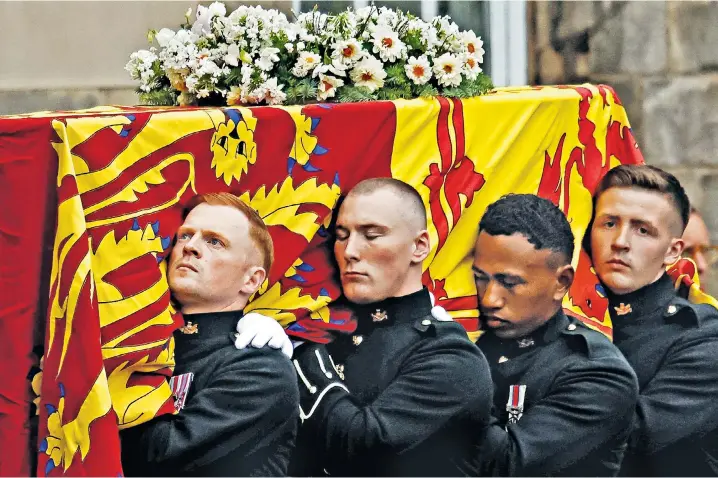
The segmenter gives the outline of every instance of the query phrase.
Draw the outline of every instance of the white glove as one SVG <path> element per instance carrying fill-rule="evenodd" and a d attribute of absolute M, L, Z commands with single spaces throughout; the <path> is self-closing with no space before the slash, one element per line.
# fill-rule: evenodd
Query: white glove
<path fill-rule="evenodd" d="M 251 312 L 243 316 L 237 323 L 235 345 L 236 349 L 243 349 L 250 345 L 255 348 L 261 348 L 267 346 L 276 349 L 281 349 L 282 353 L 291 359 L 293 353 L 293 346 L 291 341 L 280 324 L 275 319 L 255 312 Z"/>
<path fill-rule="evenodd" d="M 453 321 L 453 319 L 449 313 L 441 306 L 434 306 L 431 310 L 432 316 L 438 321 Z"/>

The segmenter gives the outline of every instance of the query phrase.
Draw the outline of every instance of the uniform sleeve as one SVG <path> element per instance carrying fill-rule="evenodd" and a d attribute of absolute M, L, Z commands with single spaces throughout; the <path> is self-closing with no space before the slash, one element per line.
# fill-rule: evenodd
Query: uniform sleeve
<path fill-rule="evenodd" d="M 718 396 L 718 336 L 707 336 L 704 330 L 694 328 L 688 336 L 674 345 L 667 355 L 664 362 L 656 374 L 640 392 L 634 423 L 634 430 L 628 445 L 631 450 L 640 454 L 652 454 L 688 436 L 701 435 L 718 427 L 718 408 L 715 403 Z"/>
<path fill-rule="evenodd" d="M 484 446 L 483 469 L 485 473 L 497 476 L 529 476 L 552 475 L 573 464 L 593 451 L 621 434 L 627 439 L 637 397 L 637 381 L 628 364 L 616 358 L 598 365 L 595 361 L 585 361 L 564 370 L 557 378 L 549 393 L 528 409 L 517 423 L 510 424 L 504 429 L 494 420 L 488 431 Z"/>
<path fill-rule="evenodd" d="M 123 457 L 128 460 L 141 460 L 159 467 L 164 464 L 175 466 L 178 460 L 185 470 L 208 464 L 232 451 L 245 450 L 246 456 L 252 452 L 261 438 L 260 434 L 269 435 L 280 429 L 289 421 L 298 423 L 298 390 L 294 370 L 289 361 L 279 351 L 267 349 L 248 349 L 242 352 L 232 351 L 242 355 L 228 363 L 221 365 L 209 383 L 201 390 L 190 392 L 185 407 L 178 415 L 162 416 L 127 431 L 133 433 L 123 438 L 123 446 L 126 442 L 135 456 L 130 456 L 130 450 L 123 450 Z"/>
<path fill-rule="evenodd" d="M 469 410 L 484 423 L 488 423 L 492 389 L 488 365 L 477 347 L 469 341 L 460 341 L 458 337 L 454 340 L 432 339 L 413 353 L 394 381 L 370 405 L 359 406 L 348 393 L 336 388 L 337 397 L 329 403 L 333 405 L 322 410 L 324 445 L 328 462 L 335 460 L 342 462 L 366 456 L 368 451 L 398 454 L 422 442 L 446 424 L 448 420 Z"/>

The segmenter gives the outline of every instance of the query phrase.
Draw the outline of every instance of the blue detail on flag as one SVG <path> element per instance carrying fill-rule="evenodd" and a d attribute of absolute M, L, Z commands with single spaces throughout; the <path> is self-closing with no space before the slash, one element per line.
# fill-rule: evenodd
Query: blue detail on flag
<path fill-rule="evenodd" d="M 311 131 L 313 132 L 315 128 L 316 128 L 320 121 L 320 118 L 311 118 Z"/>
<path fill-rule="evenodd" d="M 304 272 L 310 272 L 316 270 L 312 266 L 306 263 L 303 263 L 298 266 L 295 268 Z"/>
<path fill-rule="evenodd" d="M 321 296 L 329 297 L 329 294 L 326 288 L 321 288 L 319 294 Z"/>
<path fill-rule="evenodd" d="M 45 467 L 45 474 L 48 475 L 53 468 L 54 470 L 55 465 L 52 459 L 49 459 Z"/>
<path fill-rule="evenodd" d="M 318 230 L 317 233 L 320 237 L 324 238 L 328 236 L 328 234 L 326 228 L 322 225 L 321 225 Z"/>
<path fill-rule="evenodd" d="M 47 404 L 45 405 L 48 415 L 53 413 L 58 410 L 51 404 Z"/>
<path fill-rule="evenodd" d="M 312 154 L 317 155 L 322 155 L 328 152 L 329 151 L 328 149 L 321 146 L 322 145 L 317 144 L 314 149 L 313 148 Z"/>
<path fill-rule="evenodd" d="M 234 122 L 235 126 L 239 125 L 240 124 L 238 123 L 242 121 L 242 117 L 241 115 L 237 110 L 233 109 L 228 109 L 224 110 L 226 115 Z"/>
<path fill-rule="evenodd" d="M 152 230 L 153 230 L 155 234 L 158 234 L 160 225 L 159 221 L 155 221 L 154 223 L 151 223 Z"/>
<path fill-rule="evenodd" d="M 129 134 L 129 128 L 128 130 L 122 129 L 119 134 L 122 137 L 127 137 Z"/>
<path fill-rule="evenodd" d="M 288 278 L 302 283 L 306 282 L 306 279 L 305 279 L 301 276 L 297 274 L 295 274 L 292 276 Z"/>
<path fill-rule="evenodd" d="M 167 249 L 171 244 L 171 237 L 169 236 L 165 237 L 162 237 L 161 240 L 161 244 L 163 248 L 163 249 Z"/>
<path fill-rule="evenodd" d="M 156 259 L 157 263 L 161 263 L 164 258 L 165 257 L 161 255 L 157 255 Z"/>
<path fill-rule="evenodd" d="M 48 449 L 48 445 L 47 438 L 44 438 L 40 444 L 39 448 L 39 452 L 44 452 Z"/>
<path fill-rule="evenodd" d="M 302 168 L 306 171 L 311 172 L 315 172 L 320 171 L 322 170 L 314 166 L 308 161 L 306 165 L 302 166 Z"/>
<path fill-rule="evenodd" d="M 595 288 L 596 291 L 600 296 L 605 298 L 606 297 L 606 293 L 605 290 L 601 284 L 597 284 Z"/>
<path fill-rule="evenodd" d="M 57 384 L 59 385 L 60 393 L 60 397 L 64 397 L 65 395 L 65 389 L 63 384 L 61 383 Z"/>
<path fill-rule="evenodd" d="M 135 218 L 132 225 L 131 230 L 135 231 L 140 230 L 140 228 L 138 220 Z"/>
<path fill-rule="evenodd" d="M 329 105 L 324 103 L 320 103 L 322 104 L 317 104 L 317 106 L 327 110 L 332 109 L 332 106 Z"/>
<path fill-rule="evenodd" d="M 329 323 L 334 324 L 340 325 L 345 323 L 346 321 L 343 319 L 335 319 L 330 316 Z"/>
<path fill-rule="evenodd" d="M 290 176 L 291 174 L 293 169 L 296 164 L 297 163 L 295 159 L 291 157 L 289 157 L 288 160 L 288 166 L 287 171 Z"/>
<path fill-rule="evenodd" d="M 131 121 L 135 121 L 136 118 L 135 115 L 131 114 L 127 114 L 129 115 L 124 115 Z"/>
<path fill-rule="evenodd" d="M 287 330 L 297 331 L 298 332 L 303 332 L 307 329 L 298 323 L 296 322 L 294 323 L 293 323 L 287 327 Z"/>
<path fill-rule="evenodd" d="M 335 185 L 340 186 L 339 174 L 337 171 L 335 174 L 334 181 L 333 181 Z"/>

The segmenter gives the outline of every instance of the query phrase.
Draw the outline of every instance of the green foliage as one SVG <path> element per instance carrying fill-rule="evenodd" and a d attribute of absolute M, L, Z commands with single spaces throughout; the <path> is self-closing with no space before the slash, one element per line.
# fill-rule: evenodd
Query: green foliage
<path fill-rule="evenodd" d="M 286 88 L 285 92 L 287 96 L 285 104 L 291 105 L 292 104 L 304 104 L 316 101 L 317 91 L 317 86 L 315 81 L 312 81 L 309 77 L 301 79 L 293 85 Z"/>
<path fill-rule="evenodd" d="M 345 103 L 371 101 L 376 99 L 368 89 L 364 87 L 350 86 L 343 86 L 337 90 L 336 99 L 340 102 Z"/>
<path fill-rule="evenodd" d="M 177 103 L 178 92 L 170 88 L 163 88 L 163 89 L 146 92 L 139 90 L 137 90 L 141 104 L 152 106 L 175 106 Z"/>

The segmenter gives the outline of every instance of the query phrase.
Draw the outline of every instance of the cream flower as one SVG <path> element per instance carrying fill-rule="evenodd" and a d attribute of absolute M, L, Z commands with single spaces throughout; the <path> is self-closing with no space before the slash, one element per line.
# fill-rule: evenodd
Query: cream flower
<path fill-rule="evenodd" d="M 476 77 L 483 71 L 479 65 L 479 61 L 473 56 L 467 55 L 464 60 L 464 73 L 467 78 L 472 80 L 477 78 Z"/>
<path fill-rule="evenodd" d="M 439 85 L 446 86 L 457 86 L 462 82 L 461 73 L 462 65 L 460 59 L 456 56 L 449 53 L 445 53 L 434 60 L 433 72 L 437 79 Z"/>
<path fill-rule="evenodd" d="M 327 99 L 335 96 L 337 88 L 338 88 L 344 85 L 344 80 L 328 75 L 320 74 L 319 78 L 319 82 L 317 98 L 318 100 L 323 101 Z"/>
<path fill-rule="evenodd" d="M 406 45 L 399 38 L 398 33 L 386 28 L 377 28 L 372 34 L 373 52 L 378 54 L 384 62 L 393 62 L 398 59 L 402 59 L 406 57 Z"/>
<path fill-rule="evenodd" d="M 468 30 L 470 31 L 465 31 L 460 34 L 460 38 L 465 48 L 467 53 L 478 61 L 478 63 L 482 63 L 485 52 L 483 48 L 483 42 L 481 38 L 476 36 L 475 32 Z"/>
<path fill-rule="evenodd" d="M 426 56 L 423 55 L 418 58 L 411 56 L 408 60 L 404 68 L 408 78 L 411 79 L 414 84 L 421 85 L 425 84 L 431 79 L 432 75 L 431 67 Z"/>
<path fill-rule="evenodd" d="M 357 40 L 352 38 L 352 39 L 345 40 L 334 43 L 332 54 L 332 59 L 340 62 L 345 65 L 351 66 L 352 65 L 361 59 L 363 51 L 361 45 Z"/>
<path fill-rule="evenodd" d="M 384 85 L 384 80 L 387 75 L 383 69 L 383 65 L 381 61 L 372 56 L 367 56 L 356 64 L 350 73 L 351 78 L 355 85 L 367 88 L 371 93 Z"/>
<path fill-rule="evenodd" d="M 318 54 L 308 51 L 302 51 L 299 56 L 298 60 L 292 70 L 293 74 L 298 77 L 303 77 L 307 75 L 309 71 L 313 70 L 315 67 L 321 63 L 321 58 Z"/>
<path fill-rule="evenodd" d="M 240 87 L 236 86 L 232 86 L 226 97 L 227 105 L 232 106 L 237 105 L 241 103 L 242 95 L 242 91 Z"/>

